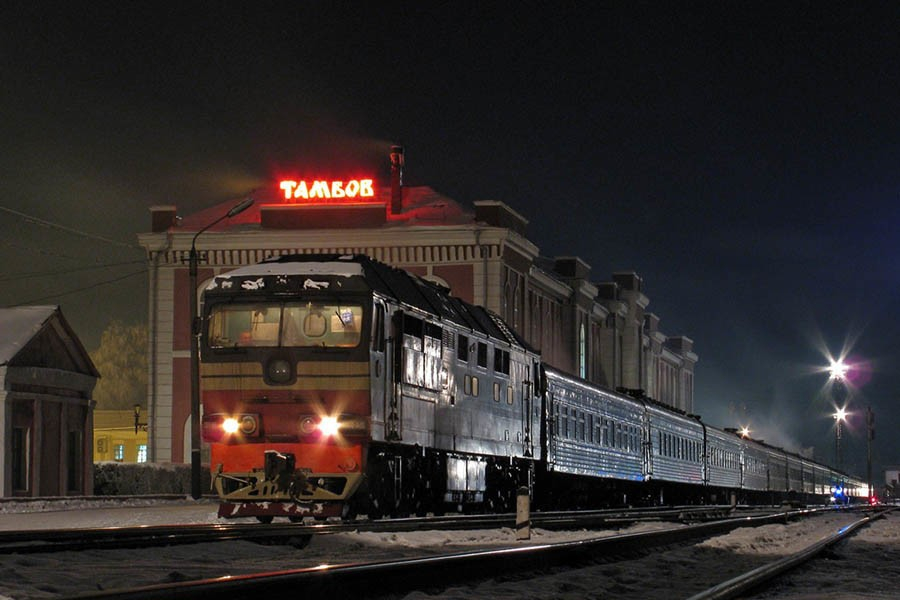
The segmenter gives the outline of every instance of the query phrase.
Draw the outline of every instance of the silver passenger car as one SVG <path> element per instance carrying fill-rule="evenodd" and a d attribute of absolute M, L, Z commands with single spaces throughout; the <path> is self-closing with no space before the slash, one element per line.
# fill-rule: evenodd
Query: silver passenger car
<path fill-rule="evenodd" d="M 706 462 L 706 482 L 713 487 L 738 489 L 741 484 L 741 464 L 742 440 L 733 434 L 710 427 L 705 426 L 706 447 L 707 451 Z"/>
<path fill-rule="evenodd" d="M 594 387 L 581 380 L 547 368 L 546 410 L 547 414 L 547 453 L 546 462 L 548 471 L 577 475 L 637 481 L 644 481 L 644 468 L 642 452 L 643 432 L 643 404 Z"/>
<path fill-rule="evenodd" d="M 750 440 L 743 440 L 742 447 L 743 451 L 742 462 L 742 489 L 754 491 L 768 491 L 768 466 L 767 453 L 765 447 L 757 443 Z"/>
<path fill-rule="evenodd" d="M 646 405 L 645 422 L 650 452 L 646 475 L 647 479 L 702 485 L 704 468 L 703 455 L 704 448 L 703 439 L 703 425 L 696 419 L 675 413 L 649 403 Z"/>

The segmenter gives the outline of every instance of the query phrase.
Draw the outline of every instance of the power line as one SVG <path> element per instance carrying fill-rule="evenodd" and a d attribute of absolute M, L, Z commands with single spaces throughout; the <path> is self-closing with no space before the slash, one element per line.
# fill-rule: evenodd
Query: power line
<path fill-rule="evenodd" d="M 137 260 L 125 262 L 102 264 L 85 267 L 68 269 L 60 271 L 49 271 L 21 273 L 14 274 L 0 278 L 0 282 L 4 282 L 19 281 L 25 279 L 62 275 L 91 270 L 131 265 L 140 264 L 145 264 L 147 260 Z"/>
<path fill-rule="evenodd" d="M 97 288 L 106 285 L 124 280 L 137 275 L 146 274 L 149 269 L 145 269 L 127 274 L 123 276 L 104 281 L 99 282 L 83 287 L 28 300 L 7 306 L 7 308 L 22 306 L 57 298 Z"/>
<path fill-rule="evenodd" d="M 75 256 L 50 250 L 43 248 L 20 244 L 5 240 L 0 242 L 4 246 L 32 253 L 33 254 L 53 258 L 59 258 L 81 262 L 92 261 L 99 264 L 101 258 L 96 258 L 92 259 L 88 258 Z"/>
<path fill-rule="evenodd" d="M 59 230 L 74 235 L 122 247 L 133 249 L 141 249 L 137 245 L 131 244 L 92 234 L 37 218 L 6 207 L 0 206 L 0 211 L 6 212 L 17 216 L 25 221 Z"/>

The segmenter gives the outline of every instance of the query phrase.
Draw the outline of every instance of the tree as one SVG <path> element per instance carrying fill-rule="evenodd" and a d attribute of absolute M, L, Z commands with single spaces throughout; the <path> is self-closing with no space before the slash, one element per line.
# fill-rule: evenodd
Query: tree
<path fill-rule="evenodd" d="M 92 395 L 97 404 L 96 409 L 115 410 L 130 410 L 137 404 L 146 410 L 148 371 L 147 349 L 148 343 L 148 330 L 145 324 L 127 325 L 117 320 L 111 323 L 102 334 L 99 349 L 89 354 L 101 375 Z"/>

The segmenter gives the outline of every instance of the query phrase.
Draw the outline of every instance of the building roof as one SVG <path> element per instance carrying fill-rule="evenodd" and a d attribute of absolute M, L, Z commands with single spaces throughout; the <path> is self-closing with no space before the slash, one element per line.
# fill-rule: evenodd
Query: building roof
<path fill-rule="evenodd" d="M 474 223 L 474 214 L 452 199 L 441 194 L 427 186 L 403 187 L 403 212 L 393 217 L 385 226 L 408 225 L 452 225 Z M 254 199 L 254 203 L 244 211 L 209 228 L 208 231 L 223 231 L 258 228 L 261 221 L 261 208 L 265 205 L 276 205 L 285 203 L 268 186 L 251 192 L 248 196 Z M 242 199 L 232 199 L 189 215 L 183 216 L 178 224 L 168 230 L 174 232 L 193 232 L 198 231 L 224 215 Z M 378 198 L 373 204 L 390 203 L 391 191 L 389 187 L 379 189 Z"/>
<path fill-rule="evenodd" d="M 58 306 L 22 306 L 10 308 L 0 308 L 0 357 L 0 366 L 8 364 L 11 359 L 39 332 L 58 309 Z"/>
<path fill-rule="evenodd" d="M 6 308 L 0 308 L 0 359 L 0 366 L 8 366 L 31 345 L 32 350 L 25 354 L 33 353 L 35 348 L 41 348 L 33 343 L 45 333 L 60 341 L 53 346 L 64 348 L 60 353 L 68 356 L 65 361 L 66 365 L 56 365 L 63 368 L 68 365 L 75 370 L 99 378 L 99 374 L 85 349 L 63 316 L 59 306 L 25 306 Z M 49 346 L 37 352 L 49 352 Z"/>

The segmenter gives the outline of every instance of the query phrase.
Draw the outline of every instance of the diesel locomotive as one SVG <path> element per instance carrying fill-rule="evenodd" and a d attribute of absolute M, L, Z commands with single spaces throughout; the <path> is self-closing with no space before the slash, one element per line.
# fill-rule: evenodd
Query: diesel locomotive
<path fill-rule="evenodd" d="M 493 512 L 512 510 L 519 487 L 527 486 L 539 508 L 675 502 L 704 502 L 734 499 L 769 501 L 826 499 L 838 485 L 850 496 L 864 495 L 864 484 L 800 456 L 708 426 L 697 417 L 676 412 L 632 390 L 609 391 L 543 364 L 540 355 L 496 314 L 452 296 L 443 287 L 361 255 L 285 255 L 215 276 L 202 291 L 201 363 L 202 435 L 210 450 L 210 465 L 222 517 L 253 516 L 265 523 L 280 515 L 290 519 L 421 514 L 468 508 Z"/>

